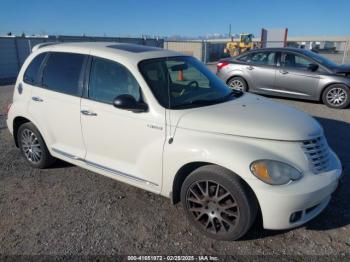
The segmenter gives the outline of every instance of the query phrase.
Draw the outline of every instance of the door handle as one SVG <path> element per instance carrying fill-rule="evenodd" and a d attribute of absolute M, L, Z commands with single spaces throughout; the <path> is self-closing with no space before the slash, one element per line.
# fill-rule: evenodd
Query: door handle
<path fill-rule="evenodd" d="M 248 66 L 247 69 L 249 70 L 253 70 L 255 68 L 251 66 Z"/>
<path fill-rule="evenodd" d="M 33 98 L 32 96 L 32 100 L 36 102 L 44 102 L 42 101 L 44 100 L 39 97 L 34 96 Z"/>
<path fill-rule="evenodd" d="M 81 113 L 88 116 L 97 116 L 97 113 L 87 110 L 81 110 Z"/>
<path fill-rule="evenodd" d="M 279 72 L 282 74 L 288 74 L 289 72 L 285 70 L 280 70 Z"/>

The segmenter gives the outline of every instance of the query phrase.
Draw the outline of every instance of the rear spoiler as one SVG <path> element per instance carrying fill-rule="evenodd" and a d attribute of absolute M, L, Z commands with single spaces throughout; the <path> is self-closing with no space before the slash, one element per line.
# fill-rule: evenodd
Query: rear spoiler
<path fill-rule="evenodd" d="M 45 43 L 41 43 L 36 45 L 32 48 L 32 52 L 33 52 L 43 47 L 53 45 L 58 44 L 58 42 L 43 42 Z"/>

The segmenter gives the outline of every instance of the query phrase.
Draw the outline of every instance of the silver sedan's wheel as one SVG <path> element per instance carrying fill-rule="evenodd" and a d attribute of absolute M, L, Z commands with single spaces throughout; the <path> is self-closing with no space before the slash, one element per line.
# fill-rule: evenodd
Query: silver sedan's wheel
<path fill-rule="evenodd" d="M 28 161 L 32 162 L 36 164 L 40 162 L 42 157 L 42 150 L 38 139 L 34 132 L 28 129 L 24 129 L 21 134 L 21 146 L 24 154 Z"/>
<path fill-rule="evenodd" d="M 341 88 L 334 88 L 329 90 L 326 97 L 327 97 L 327 101 L 331 104 L 335 105 L 336 106 L 340 106 L 345 103 L 345 102 L 347 99 L 347 93 Z"/>
<path fill-rule="evenodd" d="M 330 107 L 335 108 L 345 108 L 349 105 L 350 101 L 350 92 L 348 87 L 342 84 L 335 84 L 325 88 L 327 89 L 323 92 L 323 96 L 322 99 L 325 104 Z"/>
<path fill-rule="evenodd" d="M 247 90 L 247 85 L 244 79 L 240 77 L 234 77 L 227 82 L 229 83 L 227 83 L 230 88 L 235 90 L 242 91 L 243 91 L 243 92 Z"/>
<path fill-rule="evenodd" d="M 186 200 L 188 209 L 203 228 L 205 230 L 213 234 L 218 234 L 222 232 L 229 232 L 236 226 L 238 221 L 239 221 L 240 215 L 238 206 L 232 194 L 222 185 L 216 182 L 207 180 L 205 181 L 198 181 L 192 184 L 188 190 Z"/>

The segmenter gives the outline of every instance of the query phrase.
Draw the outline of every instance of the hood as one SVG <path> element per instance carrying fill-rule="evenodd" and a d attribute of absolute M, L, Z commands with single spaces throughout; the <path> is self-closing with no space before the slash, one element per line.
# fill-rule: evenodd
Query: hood
<path fill-rule="evenodd" d="M 262 97 L 246 93 L 240 98 L 220 104 L 192 109 L 191 111 L 182 114 L 178 122 L 178 128 L 184 128 L 199 131 L 225 134 L 265 139 L 292 141 L 308 140 L 324 133 L 318 122 L 307 114 L 298 110 L 270 100 Z"/>
<path fill-rule="evenodd" d="M 339 65 L 331 69 L 337 74 L 350 74 L 350 64 L 341 64 L 343 65 Z"/>

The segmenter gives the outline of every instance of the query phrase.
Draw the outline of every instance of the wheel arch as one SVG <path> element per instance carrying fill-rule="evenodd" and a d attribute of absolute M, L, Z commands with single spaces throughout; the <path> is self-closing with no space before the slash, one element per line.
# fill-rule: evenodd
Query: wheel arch
<path fill-rule="evenodd" d="M 235 77 L 239 77 L 243 79 L 246 83 L 247 87 L 247 89 L 248 91 L 250 86 L 248 81 L 246 77 L 245 77 L 240 74 L 234 73 L 236 74 L 231 75 L 226 81 L 225 83 L 228 85 L 228 83 L 231 79 Z"/>
<path fill-rule="evenodd" d="M 248 183 L 239 175 L 232 171 L 232 170 L 225 167 L 224 166 L 213 163 L 207 162 L 191 162 L 182 166 L 177 172 L 175 176 L 173 181 L 172 192 L 170 196 L 172 204 L 176 204 L 180 202 L 181 190 L 182 185 L 188 175 L 189 175 L 194 171 L 199 168 L 208 165 L 215 165 L 228 170 L 233 174 L 231 175 L 237 176 L 242 182 L 251 192 L 254 197 L 258 207 L 258 212 L 261 212 L 261 210 L 259 202 L 257 197 L 254 191 Z"/>
<path fill-rule="evenodd" d="M 174 204 L 178 203 L 180 201 L 181 189 L 183 183 L 187 176 L 195 170 L 199 168 L 200 167 L 207 165 L 211 165 L 213 163 L 205 162 L 201 162 L 197 161 L 199 162 L 191 162 L 184 165 L 179 169 L 175 175 L 173 180 L 172 191 L 170 198 L 171 198 L 171 202 Z"/>
<path fill-rule="evenodd" d="M 20 126 L 26 123 L 31 122 L 28 118 L 22 116 L 18 116 L 14 118 L 13 123 L 13 136 L 16 147 L 19 147 L 18 143 L 17 134 Z"/>
<path fill-rule="evenodd" d="M 332 82 L 328 83 L 324 86 L 323 87 L 320 93 L 319 92 L 318 101 L 321 101 L 322 103 L 322 100 L 325 90 L 329 87 L 333 85 L 342 85 L 346 86 L 350 91 L 350 85 L 346 84 L 342 82 Z"/>

